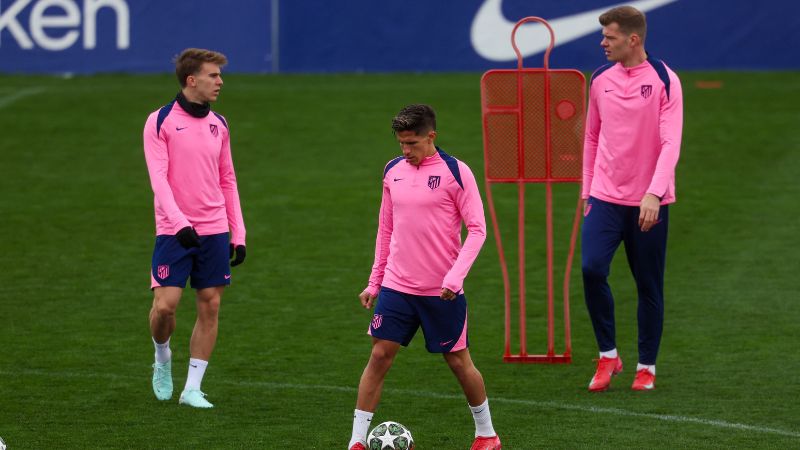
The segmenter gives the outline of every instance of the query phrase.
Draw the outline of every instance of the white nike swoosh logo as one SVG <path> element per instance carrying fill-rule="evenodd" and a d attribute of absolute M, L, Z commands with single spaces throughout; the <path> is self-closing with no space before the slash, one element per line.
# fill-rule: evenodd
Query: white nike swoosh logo
<path fill-rule="evenodd" d="M 516 23 L 505 19 L 502 10 L 502 0 L 485 0 L 476 15 L 471 28 L 471 40 L 473 48 L 483 58 L 493 61 L 515 61 L 517 58 L 510 41 L 512 31 Z M 626 3 L 615 4 L 592 10 L 553 19 L 546 19 L 554 31 L 556 47 L 583 37 L 602 29 L 598 21 L 600 14 L 615 6 L 630 5 L 645 13 L 678 0 L 639 0 Z M 550 36 L 546 27 L 540 23 L 526 23 L 517 30 L 516 41 L 523 58 L 546 51 L 550 41 Z"/>

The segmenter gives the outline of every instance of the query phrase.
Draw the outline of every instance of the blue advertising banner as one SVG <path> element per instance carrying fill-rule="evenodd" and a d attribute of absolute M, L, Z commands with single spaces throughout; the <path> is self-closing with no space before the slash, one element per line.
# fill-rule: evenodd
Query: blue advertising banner
<path fill-rule="evenodd" d="M 556 31 L 556 47 L 550 60 L 551 66 L 590 70 L 605 62 L 599 45 L 601 28 L 597 20 L 599 14 L 615 5 L 630 4 L 646 12 L 648 20 L 647 50 L 676 69 L 800 69 L 800 2 L 789 0 L 740 1 L 706 0 L 631 0 L 624 4 L 608 0 L 410 0 L 395 2 L 368 0 L 239 0 L 228 2 L 201 0 L 0 0 L 0 73 L 171 72 L 171 58 L 186 47 L 203 47 L 223 51 L 231 60 L 226 71 L 258 73 L 275 72 L 350 72 L 479 71 L 516 66 L 509 35 L 515 22 L 526 15 L 546 18 Z M 522 26 L 517 38 L 527 66 L 539 66 L 549 39 L 543 27 L 533 23 Z"/>

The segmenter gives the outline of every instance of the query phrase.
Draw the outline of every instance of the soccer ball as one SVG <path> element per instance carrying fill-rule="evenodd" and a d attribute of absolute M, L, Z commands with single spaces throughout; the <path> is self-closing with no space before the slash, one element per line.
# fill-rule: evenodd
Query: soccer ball
<path fill-rule="evenodd" d="M 391 421 L 386 421 L 376 426 L 368 435 L 368 450 L 414 450 L 414 441 L 409 430 L 401 424 Z"/>

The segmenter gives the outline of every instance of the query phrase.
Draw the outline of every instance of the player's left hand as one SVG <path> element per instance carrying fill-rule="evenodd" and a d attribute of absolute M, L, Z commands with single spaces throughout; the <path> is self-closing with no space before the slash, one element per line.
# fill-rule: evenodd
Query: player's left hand
<path fill-rule="evenodd" d="M 455 299 L 456 295 L 454 292 L 448 289 L 443 287 L 441 292 L 440 297 L 445 300 L 451 300 Z"/>
<path fill-rule="evenodd" d="M 359 295 L 359 299 L 361 303 L 364 308 L 368 309 L 372 307 L 377 297 L 372 295 L 366 290 L 363 290 Z"/>
<path fill-rule="evenodd" d="M 246 254 L 246 247 L 243 245 L 238 245 L 234 246 L 234 244 L 230 244 L 230 258 L 232 259 L 231 264 L 232 267 L 241 264 L 245 260 Z M 235 253 L 235 258 L 233 257 Z"/>
<path fill-rule="evenodd" d="M 648 193 L 642 198 L 640 205 L 640 214 L 638 223 L 642 232 L 647 232 L 657 223 L 660 204 L 660 199 L 655 195 Z"/>

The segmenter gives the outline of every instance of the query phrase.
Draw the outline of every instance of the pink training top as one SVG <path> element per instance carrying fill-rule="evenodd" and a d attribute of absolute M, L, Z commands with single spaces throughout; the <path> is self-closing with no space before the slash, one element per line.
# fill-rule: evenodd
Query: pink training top
<path fill-rule="evenodd" d="M 661 198 L 661 204 L 675 203 L 675 169 L 679 156 L 682 135 L 683 107 L 681 83 L 676 74 L 659 60 L 649 57 L 643 64 L 627 69 L 619 63 L 602 66 L 592 76 L 584 146 L 582 198 L 591 196 L 620 205 L 639 206 L 646 192 Z"/>
<path fill-rule="evenodd" d="M 412 295 L 439 296 L 443 287 L 457 293 L 462 291 L 464 279 L 482 247 L 486 234 L 483 206 L 474 176 L 468 166 L 437 148 L 437 152 L 416 166 L 409 163 L 401 156 L 389 162 L 385 168 L 374 263 L 367 289 L 371 295 L 376 295 L 381 286 Z M 468 235 L 462 247 L 461 242 L 462 220 L 466 225 Z"/>
<path fill-rule="evenodd" d="M 144 151 L 154 197 L 156 228 L 156 235 L 174 235 L 185 226 L 193 226 L 199 235 L 207 235 L 231 232 L 231 243 L 244 246 L 246 233 L 241 210 L 235 174 L 231 156 L 229 132 L 226 121 L 222 116 L 212 112 L 202 119 L 192 116 L 174 101 L 148 116 L 143 133 Z"/>

